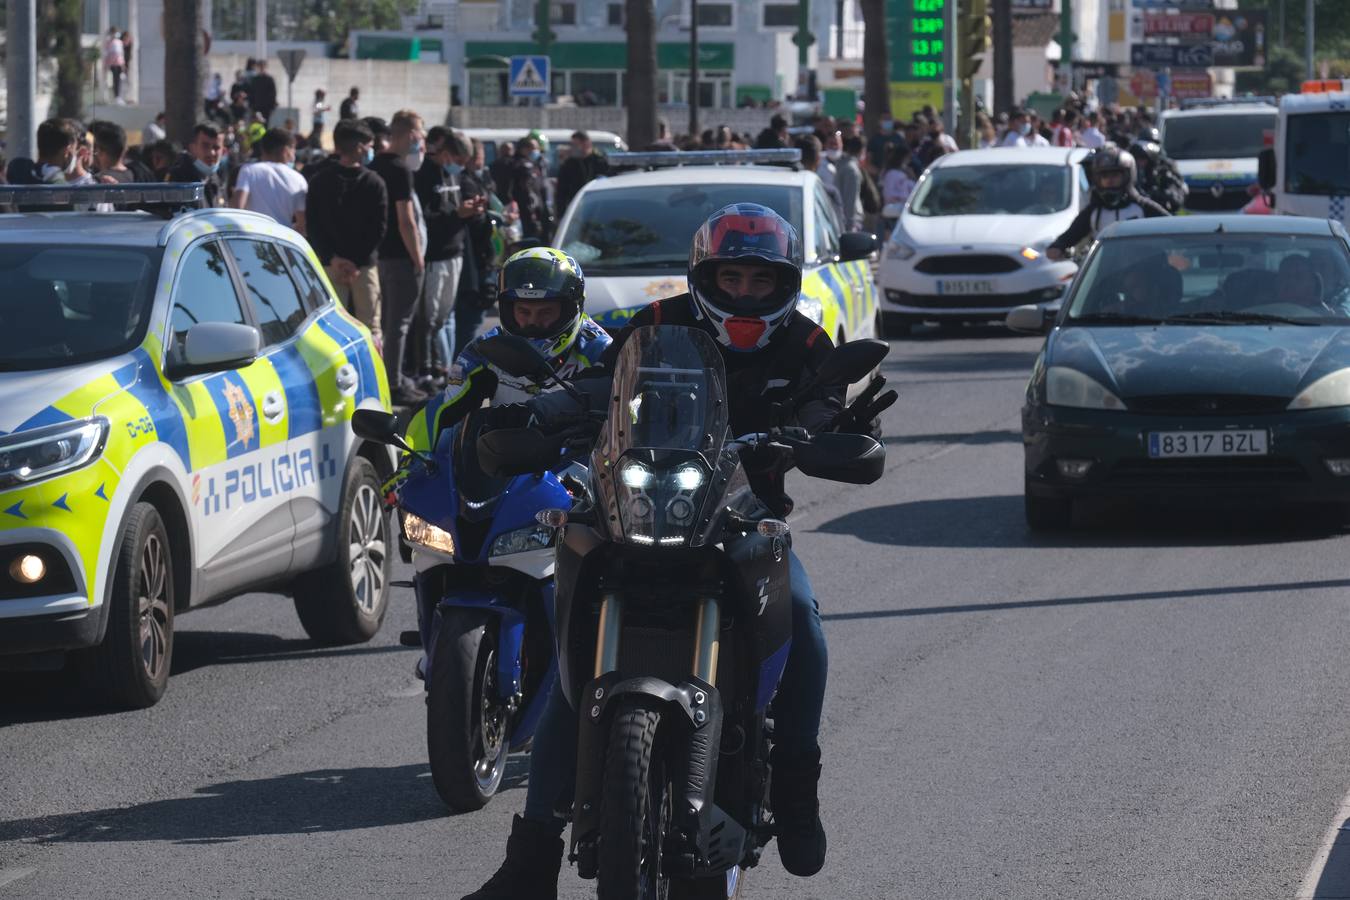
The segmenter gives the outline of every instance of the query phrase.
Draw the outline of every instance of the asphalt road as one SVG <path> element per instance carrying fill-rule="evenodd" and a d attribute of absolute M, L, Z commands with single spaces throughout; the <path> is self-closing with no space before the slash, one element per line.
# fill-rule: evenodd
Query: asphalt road
<path fill-rule="evenodd" d="M 1342 687 L 1350 639 L 1350 542 L 1343 532 L 1268 510 L 1220 517 L 1164 510 L 1090 509 L 1072 536 L 1033 540 L 1022 524 L 1018 406 L 1038 342 L 991 328 L 951 335 L 930 332 L 896 345 L 886 367 L 903 397 L 885 418 L 890 470 L 882 483 L 866 488 L 797 481 L 796 542 L 821 598 L 831 652 L 823 787 L 831 853 L 824 873 L 806 882 L 785 875 L 771 846 L 746 885 L 750 898 L 1247 898 L 1350 897 L 1350 848 L 1333 845 L 1324 873 L 1318 859 L 1348 814 L 1342 801 L 1350 787 L 1350 704 Z M 10 676 L 0 682 L 0 897 L 457 897 L 480 883 L 499 862 L 510 818 L 523 804 L 524 760 L 513 762 L 506 791 L 478 815 L 447 817 L 431 786 L 425 761 L 421 685 L 411 676 L 416 653 L 396 646 L 397 633 L 415 620 L 409 596 L 400 591 L 381 635 L 368 646 L 324 651 L 308 644 L 286 599 L 256 594 L 181 617 L 171 690 L 159 707 L 138 713 L 102 714 L 50 679 Z M 563 897 L 591 897 L 590 886 L 565 872 Z"/>

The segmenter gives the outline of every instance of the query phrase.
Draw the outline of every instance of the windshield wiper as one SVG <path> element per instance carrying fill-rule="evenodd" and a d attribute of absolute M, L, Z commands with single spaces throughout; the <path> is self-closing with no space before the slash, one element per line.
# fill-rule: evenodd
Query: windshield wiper
<path fill-rule="evenodd" d="M 1168 316 L 1165 322 L 1170 323 L 1250 324 L 1285 324 L 1303 326 L 1314 326 L 1321 324 L 1316 321 L 1263 313 L 1221 310 L 1204 312 L 1197 311 Z"/>
<path fill-rule="evenodd" d="M 1106 312 L 1102 312 L 1073 316 L 1069 321 L 1075 324 L 1111 324 L 1134 325 L 1153 325 L 1162 324 L 1163 320 L 1155 317 Z"/>

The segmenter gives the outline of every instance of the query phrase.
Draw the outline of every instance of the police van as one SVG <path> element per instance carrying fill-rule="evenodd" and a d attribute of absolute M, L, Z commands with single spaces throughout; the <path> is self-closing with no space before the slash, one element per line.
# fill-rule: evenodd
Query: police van
<path fill-rule="evenodd" d="M 1280 101 L 1274 146 L 1261 155 L 1261 181 L 1276 213 L 1333 219 L 1349 225 L 1350 189 L 1350 80 L 1305 81 L 1301 93 L 1285 95 Z"/>
<path fill-rule="evenodd" d="M 340 307 L 311 248 L 297 232 L 247 211 L 200 208 L 202 185 L 155 185 L 0 188 L 0 205 L 21 210 L 0 216 L 0 517 L 0 667 L 55 668 L 70 660 L 107 699 L 126 707 L 152 706 L 164 692 L 172 662 L 174 617 L 192 607 L 257 589 L 288 591 L 307 634 L 321 643 L 368 641 L 380 628 L 388 597 L 390 526 L 380 487 L 395 465 L 389 449 L 355 439 L 348 424 L 354 410 L 391 405 L 385 373 L 369 332 Z M 86 211 L 24 212 L 66 206 Z M 127 206 L 143 211 L 91 211 Z"/>
<path fill-rule="evenodd" d="M 1164 111 L 1160 119 L 1163 149 L 1167 157 L 1174 161 L 1188 188 L 1185 210 L 1196 213 L 1236 212 L 1250 201 L 1258 180 L 1258 158 L 1274 131 L 1278 110 L 1271 98 L 1251 98 L 1190 100 L 1182 109 Z"/>

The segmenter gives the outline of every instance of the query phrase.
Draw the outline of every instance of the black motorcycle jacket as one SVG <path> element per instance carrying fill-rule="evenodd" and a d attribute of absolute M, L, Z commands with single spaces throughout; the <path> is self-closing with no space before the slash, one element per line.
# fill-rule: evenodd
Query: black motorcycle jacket
<path fill-rule="evenodd" d="M 1131 188 L 1119 204 L 1109 207 L 1102 203 L 1094 193 L 1087 206 L 1082 209 L 1065 232 L 1051 244 L 1050 248 L 1064 251 L 1075 246 L 1085 239 L 1093 237 L 1103 229 L 1114 223 L 1142 218 L 1166 217 L 1170 214 L 1160 205 Z"/>

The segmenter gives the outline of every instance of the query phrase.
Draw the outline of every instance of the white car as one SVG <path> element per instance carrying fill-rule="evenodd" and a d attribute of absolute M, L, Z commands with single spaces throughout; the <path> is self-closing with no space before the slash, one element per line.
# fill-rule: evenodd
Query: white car
<path fill-rule="evenodd" d="M 756 203 L 774 209 L 799 231 L 805 256 L 800 310 L 823 327 L 835 343 L 877 336 L 877 296 L 867 260 L 875 254 L 875 237 L 860 233 L 842 234 L 838 217 L 817 175 L 771 165 L 688 165 L 695 154 L 633 154 L 652 161 L 653 171 L 628 171 L 588 183 L 579 193 L 559 225 L 555 245 L 578 260 L 586 276 L 586 311 L 608 330 L 623 326 L 635 312 L 655 301 L 687 292 L 688 255 L 694 233 L 711 214 L 732 203 Z M 697 153 L 702 162 L 738 158 L 734 151 Z M 740 158 L 755 159 L 754 150 Z"/>
<path fill-rule="evenodd" d="M 1076 263 L 1046 259 L 1045 248 L 1067 229 L 1089 197 L 1089 186 L 1082 163 L 1089 151 L 1075 148 L 997 148 L 959 152 L 938 158 L 921 177 L 886 244 L 879 280 L 883 291 L 882 309 L 888 331 L 905 334 L 913 324 L 925 321 L 952 322 L 1001 319 L 1014 307 L 1031 304 L 1054 306 L 1077 271 Z"/>

